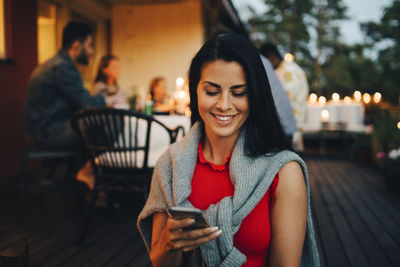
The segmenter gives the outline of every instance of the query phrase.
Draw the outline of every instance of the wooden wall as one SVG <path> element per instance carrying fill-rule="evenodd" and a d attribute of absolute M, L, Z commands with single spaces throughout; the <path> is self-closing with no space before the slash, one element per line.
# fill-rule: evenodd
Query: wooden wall
<path fill-rule="evenodd" d="M 121 58 L 121 75 L 119 83 L 128 95 L 143 90 L 147 91 L 151 79 L 156 76 L 165 76 L 168 88 L 171 93 L 175 90 L 176 77 L 182 77 L 186 78 L 189 65 L 192 58 L 203 43 L 203 25 L 201 15 L 201 5 L 200 0 L 186 0 L 168 4 L 132 4 L 114 5 L 112 12 L 112 52 Z"/>
<path fill-rule="evenodd" d="M 0 123 L 1 127 L 0 134 L 0 177 L 9 176 L 18 173 L 20 167 L 21 157 L 21 152 L 24 146 L 24 107 L 26 87 L 29 80 L 30 75 L 37 63 L 37 43 L 36 12 L 36 0 L 24 1 L 26 0 L 13 0 L 8 2 L 10 3 L 10 30 L 12 54 L 11 62 L 0 62 L 0 88 L 1 92 L 0 103 Z"/>
<path fill-rule="evenodd" d="M 6 0 L 10 3 L 9 22 L 10 47 L 12 51 L 12 55 L 8 61 L 0 61 L 0 88 L 1 92 L 0 103 L 0 178 L 18 174 L 21 166 L 21 157 L 23 148 L 27 146 L 25 135 L 25 125 L 24 121 L 25 99 L 27 86 L 32 72 L 38 64 L 37 23 L 37 1 L 47 1 L 45 0 Z M 100 7 L 92 0 L 87 0 L 83 3 L 78 0 L 49 0 L 48 2 L 57 4 L 57 50 L 61 47 L 61 41 L 62 29 L 70 19 L 72 12 L 84 16 L 95 24 L 96 28 L 95 44 L 96 53 L 88 70 L 90 80 L 85 81 L 88 88 L 92 82 L 92 77 L 100 57 L 109 51 L 108 42 L 108 31 L 107 26 L 109 18 L 109 10 Z"/>

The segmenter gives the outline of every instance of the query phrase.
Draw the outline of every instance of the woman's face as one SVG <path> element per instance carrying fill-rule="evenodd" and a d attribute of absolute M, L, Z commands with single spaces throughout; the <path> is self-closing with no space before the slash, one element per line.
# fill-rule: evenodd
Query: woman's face
<path fill-rule="evenodd" d="M 115 80 L 117 80 L 120 74 L 120 67 L 119 60 L 117 59 L 111 59 L 107 67 L 103 69 L 103 72 L 107 77 L 108 78 Z"/>
<path fill-rule="evenodd" d="M 241 128 L 247 119 L 249 112 L 249 107 L 247 94 L 246 79 L 243 69 L 239 63 L 233 61 L 229 62 L 218 60 L 207 64 L 203 67 L 200 80 L 197 88 L 198 108 L 200 116 L 204 122 L 207 138 L 237 138 Z"/>
<path fill-rule="evenodd" d="M 162 103 L 165 97 L 166 93 L 166 87 L 165 80 L 161 79 L 156 85 L 153 92 L 154 96 L 154 101 L 158 103 Z"/>

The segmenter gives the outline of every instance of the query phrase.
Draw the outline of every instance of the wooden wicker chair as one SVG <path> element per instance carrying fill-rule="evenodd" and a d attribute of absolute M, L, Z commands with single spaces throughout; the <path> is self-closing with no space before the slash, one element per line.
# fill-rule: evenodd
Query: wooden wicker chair
<path fill-rule="evenodd" d="M 90 159 L 95 178 L 94 187 L 80 238 L 80 244 L 84 241 L 92 212 L 99 192 L 102 191 L 108 192 L 115 191 L 128 191 L 141 192 L 146 200 L 153 169 L 148 163 L 150 150 L 150 140 L 151 132 L 157 130 L 157 135 L 161 135 L 163 130 L 169 137 L 168 143 L 173 143 L 180 134 L 184 135 L 184 129 L 181 125 L 174 129 L 170 129 L 153 117 L 144 114 L 131 111 L 105 108 L 84 109 L 74 114 L 72 118 L 72 126 L 80 135 L 83 139 L 90 156 Z"/>

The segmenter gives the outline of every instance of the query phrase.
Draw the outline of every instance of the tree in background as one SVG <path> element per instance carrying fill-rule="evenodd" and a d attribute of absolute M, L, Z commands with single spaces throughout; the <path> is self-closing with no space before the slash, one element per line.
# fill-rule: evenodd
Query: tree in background
<path fill-rule="evenodd" d="M 310 23 L 306 19 L 312 15 L 313 0 L 264 0 L 267 10 L 264 14 L 257 15 L 255 10 L 251 10 L 254 16 L 248 20 L 253 32 L 262 35 L 261 38 L 256 40 L 256 45 L 261 45 L 264 41 L 268 40 L 284 48 L 284 50 L 289 51 L 299 58 L 311 58 L 308 45 L 310 41 L 310 37 L 308 29 L 307 29 Z"/>
<path fill-rule="evenodd" d="M 293 54 L 298 62 L 306 71 L 310 82 L 311 88 L 320 93 L 320 85 L 323 78 L 321 66 L 332 53 L 340 35 L 340 32 L 337 25 L 337 21 L 345 19 L 346 8 L 341 0 L 321 0 L 317 1 L 303 0 L 263 0 L 268 10 L 263 14 L 257 15 L 255 10 L 251 10 L 254 16 L 248 21 L 253 32 L 258 33 L 262 33 L 260 39 L 256 39 L 256 46 L 267 40 L 274 42 L 284 50 Z M 315 37 L 313 41 L 310 37 L 312 33 Z M 310 51 L 315 50 L 314 56 Z"/>
<path fill-rule="evenodd" d="M 400 90 L 400 33 L 400 0 L 394 0 L 390 7 L 386 7 L 380 23 L 369 22 L 362 24 L 362 29 L 370 37 L 370 42 L 351 45 L 343 43 L 340 39 L 339 21 L 347 19 L 346 14 L 347 9 L 342 0 L 321 0 L 317 1 L 287 0 L 264 0 L 267 11 L 259 16 L 256 11 L 252 10 L 253 15 L 248 22 L 257 46 L 268 40 L 278 44 L 282 50 L 294 54 L 297 62 L 303 67 L 307 74 L 312 92 L 329 97 L 334 92 L 338 92 L 342 95 L 352 95 L 355 89 L 365 92 L 374 93 L 377 89 L 383 93 L 384 99 L 393 103 L 397 103 Z M 385 47 L 380 49 L 376 59 L 366 56 L 366 50 L 379 48 L 382 42 L 386 43 Z"/>
<path fill-rule="evenodd" d="M 351 96 L 355 90 L 359 90 L 373 94 L 379 88 L 381 88 L 380 75 L 381 74 L 374 61 L 370 58 L 364 56 L 364 50 L 371 47 L 362 44 L 348 45 L 341 43 L 337 43 L 332 54 L 321 67 L 322 73 L 322 77 L 319 90 L 323 95 L 329 96 L 334 92 L 338 92 L 343 96 L 347 95 Z"/>
<path fill-rule="evenodd" d="M 378 50 L 378 56 L 376 60 L 377 66 L 380 71 L 380 86 L 385 93 L 385 99 L 397 104 L 400 102 L 400 28 L 400 0 L 393 0 L 390 6 L 384 8 L 383 14 L 379 23 L 371 22 L 362 23 L 361 28 L 369 38 L 369 42 L 371 42 L 372 46 Z"/>
<path fill-rule="evenodd" d="M 315 46 L 316 54 L 313 61 L 313 68 L 311 68 L 311 87 L 321 95 L 321 88 L 323 77 L 322 66 L 331 55 L 335 52 L 335 47 L 341 44 L 339 43 L 340 32 L 337 22 L 346 19 L 346 12 L 347 8 L 341 0 L 320 0 L 314 4 L 312 15 L 312 30 L 314 30 L 316 35 Z"/>

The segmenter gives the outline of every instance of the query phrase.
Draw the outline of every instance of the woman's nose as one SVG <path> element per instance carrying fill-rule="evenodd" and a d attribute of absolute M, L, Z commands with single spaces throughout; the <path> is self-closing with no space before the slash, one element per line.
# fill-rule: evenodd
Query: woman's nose
<path fill-rule="evenodd" d="M 231 100 L 229 94 L 221 94 L 220 98 L 218 100 L 216 107 L 222 110 L 227 110 L 231 108 L 232 107 Z"/>

